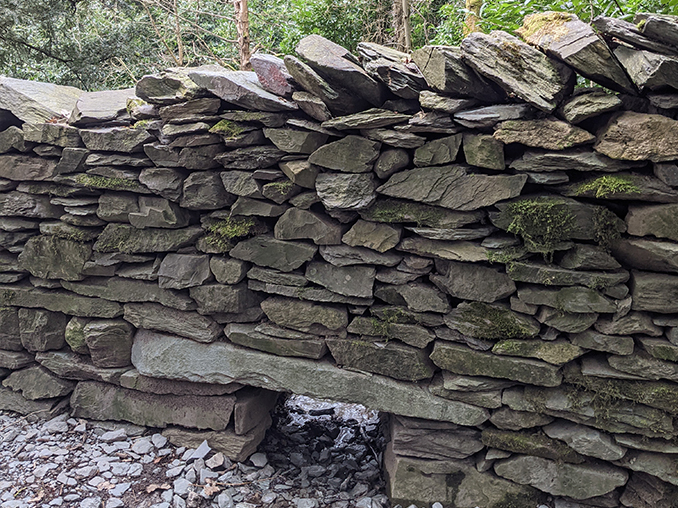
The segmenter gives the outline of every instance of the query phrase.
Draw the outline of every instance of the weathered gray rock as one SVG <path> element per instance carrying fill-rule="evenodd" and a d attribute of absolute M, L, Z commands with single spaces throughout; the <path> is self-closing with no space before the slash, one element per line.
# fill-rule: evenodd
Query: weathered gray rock
<path fill-rule="evenodd" d="M 5 307 L 0 309 L 0 350 L 11 351 L 22 351 L 23 347 L 21 341 L 19 326 L 18 309 L 11 307 Z"/>
<path fill-rule="evenodd" d="M 358 247 L 352 247 L 345 245 L 338 245 L 336 246 L 324 246 L 320 247 L 320 253 L 323 259 L 336 266 L 345 266 L 365 264 L 388 266 L 390 267 L 398 265 L 402 260 L 402 256 L 392 253 L 379 253 L 369 249 Z"/>
<path fill-rule="evenodd" d="M 638 340 L 639 345 L 649 354 L 653 357 L 663 360 L 674 362 L 678 359 L 678 351 L 677 347 L 666 339 L 660 338 L 640 337 Z"/>
<path fill-rule="evenodd" d="M 361 97 L 333 84 L 329 83 L 307 64 L 290 55 L 285 55 L 284 62 L 288 71 L 297 83 L 309 93 L 319 98 L 333 114 L 340 116 L 360 112 L 368 107 L 368 103 Z M 323 118 L 325 112 L 317 105 L 306 107 L 316 114 L 311 116 L 321 121 L 328 119 L 331 115 L 327 118 Z M 308 105 L 310 100 L 304 98 Z"/>
<path fill-rule="evenodd" d="M 492 136 L 484 134 L 473 134 L 469 133 L 463 135 L 463 150 L 467 164 L 488 169 L 501 170 L 505 169 L 504 150 L 504 144 Z"/>
<path fill-rule="evenodd" d="M 391 129 L 379 128 L 373 128 L 375 129 L 361 130 L 361 135 L 371 140 L 391 146 L 405 149 L 408 148 L 417 148 L 423 145 L 427 141 L 424 137 L 414 134 Z"/>
<path fill-rule="evenodd" d="M 514 357 L 503 357 L 488 353 L 472 350 L 466 346 L 447 342 L 436 342 L 430 359 L 439 367 L 457 374 L 468 375 L 483 375 L 498 378 L 509 379 L 539 386 L 559 386 L 562 380 L 562 374 L 557 366 L 531 359 L 522 359 Z"/>
<path fill-rule="evenodd" d="M 100 91 L 98 92 L 84 92 L 78 99 L 72 111 L 68 120 L 69 124 L 80 127 L 85 125 L 126 120 L 129 116 L 127 109 L 128 100 L 135 98 L 135 91 L 132 87 L 128 89 Z"/>
<path fill-rule="evenodd" d="M 0 80 L 0 108 L 8 110 L 23 122 L 30 123 L 38 123 L 47 121 L 55 117 L 65 117 L 72 111 L 78 99 L 85 92 L 73 87 L 11 78 L 3 76 Z"/>
<path fill-rule="evenodd" d="M 678 187 L 678 165 L 674 163 L 655 163 L 653 166 L 655 176 L 663 182 L 668 185 L 672 187 Z"/>
<path fill-rule="evenodd" d="M 194 382 L 152 378 L 141 375 L 134 369 L 130 369 L 120 376 L 120 384 L 122 387 L 155 394 L 163 395 L 167 394 L 182 395 L 216 396 L 233 393 L 243 387 L 237 383 L 232 383 L 223 385 L 217 384 L 193 383 Z"/>
<path fill-rule="evenodd" d="M 628 43 L 635 47 L 649 50 L 660 54 L 677 55 L 678 51 L 672 46 L 668 44 L 663 44 L 644 35 L 636 24 L 624 20 L 603 16 L 597 16 L 592 23 L 595 28 L 600 32 L 609 37 L 613 37 Z"/>
<path fill-rule="evenodd" d="M 357 210 L 368 208 L 376 199 L 376 183 L 373 174 L 350 174 L 322 173 L 317 176 L 316 181 L 316 189 L 318 196 L 327 210 Z"/>
<path fill-rule="evenodd" d="M 133 361 L 141 374 L 162 377 L 161 373 L 192 372 L 192 380 L 203 382 L 229 382 L 246 377 L 249 385 L 259 385 L 276 391 L 287 390 L 300 394 L 330 397 L 334 400 L 363 403 L 374 408 L 408 416 L 454 422 L 464 425 L 478 425 L 489 417 L 487 410 L 433 396 L 421 387 L 380 376 L 371 376 L 335 367 L 327 363 L 295 358 L 280 357 L 237 347 L 221 342 L 207 346 L 175 337 L 147 332 L 138 332 L 133 349 Z M 370 391 L 364 391 L 365 383 L 369 378 Z M 183 363 L 185 367 L 176 368 Z"/>
<path fill-rule="evenodd" d="M 385 99 L 385 90 L 383 86 L 368 75 L 359 64 L 358 60 L 344 48 L 318 35 L 309 35 L 301 40 L 295 50 L 313 69 L 332 83 L 336 83 L 340 86 L 354 93 L 376 107 L 381 106 Z"/>
<path fill-rule="evenodd" d="M 111 151 L 127 153 L 142 151 L 144 145 L 152 142 L 156 138 L 143 129 L 116 127 L 104 127 L 106 128 L 86 129 L 79 130 L 80 135 L 86 147 L 90 150 L 107 151 Z"/>
<path fill-rule="evenodd" d="M 222 208 L 233 204 L 235 200 L 235 196 L 225 191 L 221 178 L 218 173 L 208 172 L 193 172 L 183 181 L 183 190 L 180 203 L 181 207 L 191 210 L 212 210 Z"/>
<path fill-rule="evenodd" d="M 266 127 L 263 131 L 265 136 L 279 149 L 285 152 L 291 153 L 310 154 L 323 145 L 327 140 L 328 136 L 322 133 L 303 130 L 284 128 L 275 129 Z"/>
<path fill-rule="evenodd" d="M 466 127 L 483 129 L 492 127 L 498 123 L 508 120 L 528 119 L 534 117 L 537 111 L 535 108 L 527 104 L 510 104 L 506 105 L 497 105 L 462 111 L 455 113 L 454 118 L 456 122 Z"/>
<path fill-rule="evenodd" d="M 327 129 L 347 130 L 354 129 L 377 129 L 407 122 L 411 118 L 410 115 L 406 115 L 385 109 L 374 108 L 350 115 L 335 118 L 322 123 L 322 128 Z"/>
<path fill-rule="evenodd" d="M 226 257 L 212 256 L 209 260 L 209 269 L 214 275 L 217 281 L 218 282 L 224 284 L 237 284 L 245 278 L 247 271 L 250 265 L 242 261 Z"/>
<path fill-rule="evenodd" d="M 560 286 L 571 286 L 580 285 L 590 287 L 604 288 L 627 282 L 629 278 L 629 272 L 622 270 L 615 272 L 585 272 L 561 268 L 538 263 L 516 261 L 507 266 L 507 273 L 513 280 L 522 282 Z"/>
<path fill-rule="evenodd" d="M 290 208 L 277 220 L 274 230 L 275 239 L 282 240 L 311 239 L 317 245 L 336 245 L 341 243 L 341 239 L 342 229 L 341 225 L 329 217 L 321 215 L 317 213 L 297 208 Z"/>
<path fill-rule="evenodd" d="M 194 312 L 180 311 L 151 303 L 142 304 L 126 304 L 124 308 L 124 319 L 136 327 L 167 332 L 192 339 L 199 342 L 212 342 L 222 335 L 222 328 L 213 320 L 206 316 L 202 316 Z"/>
<path fill-rule="evenodd" d="M 515 411 L 505 406 L 493 412 L 490 421 L 498 428 L 506 430 L 519 430 L 547 425 L 553 421 L 552 417 L 547 416 L 536 413 L 525 411 Z"/>
<path fill-rule="evenodd" d="M 255 293 L 249 290 L 245 284 L 243 283 L 236 285 L 206 284 L 199 286 L 190 288 L 190 295 L 196 302 L 198 306 L 198 313 L 203 314 L 226 313 L 238 313 L 243 312 L 247 309 L 258 304 L 260 300 Z"/>
<path fill-rule="evenodd" d="M 101 299 L 83 297 L 67 292 L 52 289 L 48 290 L 39 289 L 28 286 L 18 286 L 3 286 L 0 296 L 0 304 L 32 308 L 41 308 L 74 316 L 89 317 L 114 318 L 121 315 L 122 309 L 119 304 Z"/>
<path fill-rule="evenodd" d="M 363 66 L 368 74 L 376 80 L 381 81 L 396 95 L 405 99 L 416 99 L 420 91 L 426 88 L 426 83 L 417 66 L 409 62 L 409 55 L 396 50 L 392 48 L 369 42 L 359 42 L 357 50 L 361 57 Z"/>
<path fill-rule="evenodd" d="M 188 70 L 195 70 L 195 68 L 171 68 L 161 71 L 159 74 L 143 76 L 137 83 L 136 88 L 136 96 L 152 104 L 168 105 L 183 102 L 197 98 L 204 94 L 204 90 L 201 90 L 188 76 Z"/>
<path fill-rule="evenodd" d="M 314 151 L 309 158 L 309 162 L 313 164 L 331 169 L 349 173 L 365 173 L 371 171 L 374 163 L 379 155 L 380 143 L 369 140 L 360 136 L 350 135 L 339 140 L 323 146 Z"/>
<path fill-rule="evenodd" d="M 244 324 L 230 323 L 226 326 L 225 333 L 229 340 L 235 344 L 262 351 L 280 356 L 285 356 L 311 358 L 316 360 L 322 358 L 327 352 L 327 347 L 324 340 L 319 337 L 312 336 L 313 338 L 299 340 L 272 336 L 259 332 L 256 325 Z"/>
<path fill-rule="evenodd" d="M 393 417 L 391 421 L 390 429 L 391 441 L 390 445 L 399 456 L 415 457 L 433 460 L 462 459 L 468 457 L 481 450 L 483 446 L 480 440 L 480 435 L 477 431 L 469 429 L 421 428 L 411 428 L 402 424 L 409 421 L 402 417 Z"/>
<path fill-rule="evenodd" d="M 296 104 L 283 98 L 277 96 L 263 89 L 255 72 L 237 71 L 231 71 L 215 66 L 209 66 L 209 68 L 197 69 L 189 71 L 188 75 L 193 82 L 229 103 L 248 109 L 271 112 L 286 111 L 292 111 L 297 109 Z"/>
<path fill-rule="evenodd" d="M 645 236 L 650 235 L 659 238 L 667 238 L 678 242 L 678 232 L 674 226 L 673 221 L 678 211 L 678 204 L 666 204 L 668 205 L 638 206 L 630 206 L 626 219 L 628 227 L 628 233 L 635 236 Z"/>
<path fill-rule="evenodd" d="M 402 240 L 397 248 L 402 251 L 409 252 L 417 255 L 434 257 L 452 261 L 471 262 L 482 262 L 488 259 L 488 250 L 477 243 L 466 241 L 440 241 L 417 237 L 409 237 Z"/>
<path fill-rule="evenodd" d="M 628 478 L 628 473 L 623 469 L 609 465 L 598 464 L 594 465 L 583 464 L 579 465 L 555 462 L 544 458 L 525 456 L 519 456 L 496 463 L 494 467 L 495 472 L 499 475 L 521 484 L 528 484 L 540 490 L 555 495 L 564 495 L 576 499 L 585 499 L 606 494 L 612 491 L 617 487 L 625 484 Z"/>
<path fill-rule="evenodd" d="M 621 261 L 626 265 L 635 268 L 663 272 L 678 272 L 678 244 L 671 242 L 665 242 L 641 239 L 630 238 L 628 239 L 621 239 L 614 242 L 612 251 L 617 259 Z"/>
<path fill-rule="evenodd" d="M 133 334 L 133 327 L 126 321 L 120 319 L 118 320 L 90 320 L 83 328 L 84 337 L 90 354 L 92 363 L 97 367 L 106 368 L 127 367 L 130 363 L 130 359 Z"/>
<path fill-rule="evenodd" d="M 419 68 L 429 86 L 437 91 L 475 98 L 485 102 L 501 102 L 503 94 L 468 66 L 462 58 L 462 52 L 460 48 L 451 46 L 425 46 L 412 54 L 412 60 Z"/>
<path fill-rule="evenodd" d="M 436 111 L 421 111 L 416 113 L 410 119 L 407 125 L 398 125 L 394 127 L 395 130 L 409 133 L 456 134 L 461 130 L 459 126 L 453 122 L 450 115 Z"/>
<path fill-rule="evenodd" d="M 23 415 L 27 417 L 49 420 L 57 416 L 65 411 L 67 407 L 67 399 L 57 398 L 32 401 L 25 398 L 22 394 L 11 389 L 2 387 L 0 390 L 0 408 L 4 411 L 9 411 Z"/>
<path fill-rule="evenodd" d="M 102 368 L 94 366 L 88 357 L 68 351 L 55 351 L 41 352 L 36 354 L 36 359 L 41 365 L 55 374 L 60 378 L 72 380 L 91 380 L 100 381 L 105 383 L 118 384 L 123 373 L 128 371 L 131 367 L 113 368 Z"/>
<path fill-rule="evenodd" d="M 547 288 L 538 286 L 525 286 L 517 291 L 520 299 L 529 304 L 538 305 L 544 305 L 567 312 L 578 313 L 614 313 L 618 310 L 616 304 L 611 300 L 593 289 L 579 286 L 575 286 L 558 289 Z"/>
<path fill-rule="evenodd" d="M 576 125 L 588 119 L 596 117 L 602 114 L 618 110 L 622 107 L 622 102 L 618 96 L 598 90 L 592 90 L 574 96 L 564 102 L 559 111 L 563 118 L 568 122 Z"/>
<path fill-rule="evenodd" d="M 447 164 L 455 161 L 462 141 L 462 135 L 455 135 L 428 142 L 415 150 L 414 159 L 415 166 L 425 166 Z"/>
<path fill-rule="evenodd" d="M 272 297 L 262 302 L 261 307 L 271 321 L 279 325 L 307 333 L 333 335 L 341 332 L 348 324 L 348 317 L 345 309 L 341 308 L 315 304 L 308 302 L 291 300 L 286 298 Z"/>
<path fill-rule="evenodd" d="M 635 84 L 641 91 L 646 90 L 663 90 L 669 87 L 675 88 L 675 81 L 678 76 L 678 58 L 664 55 L 660 55 L 652 52 L 633 49 L 625 46 L 619 46 L 614 50 L 614 55 L 620 62 Z"/>
<path fill-rule="evenodd" d="M 99 197 L 97 215 L 101 220 L 112 222 L 129 222 L 129 213 L 139 212 L 138 200 L 138 196 L 130 193 L 120 193 L 106 192 Z"/>
<path fill-rule="evenodd" d="M 182 170 L 171 168 L 157 168 L 144 168 L 139 175 L 139 182 L 145 186 L 153 192 L 165 198 L 176 202 L 180 198 L 184 180 L 187 176 Z"/>
<path fill-rule="evenodd" d="M 49 196 L 39 196 L 22 192 L 12 191 L 12 192 L 0 194 L 0 216 L 18 216 L 26 218 L 57 219 L 63 214 L 63 207 L 51 205 Z"/>
<path fill-rule="evenodd" d="M 278 217 L 284 214 L 288 207 L 287 205 L 276 205 L 268 201 L 239 197 L 233 205 L 230 212 L 235 216 L 250 216 L 273 217 Z"/>
<path fill-rule="evenodd" d="M 632 312 L 623 317 L 616 319 L 603 318 L 596 322 L 595 329 L 604 334 L 614 335 L 643 334 L 653 336 L 662 336 L 662 328 L 654 324 L 652 318 L 648 314 L 640 312 Z"/>
<path fill-rule="evenodd" d="M 445 265 L 445 271 L 440 275 L 431 275 L 430 279 L 438 288 L 456 298 L 486 302 L 491 303 L 509 296 L 516 291 L 515 284 L 508 275 L 501 273 L 496 269 L 467 263 L 448 261 Z"/>
<path fill-rule="evenodd" d="M 163 428 L 170 424 L 193 428 L 204 429 L 222 430 L 227 427 L 235 404 L 235 397 L 230 395 L 207 397 L 184 395 L 170 396 L 150 394 L 93 381 L 83 381 L 77 385 L 71 397 L 71 404 L 74 416 L 102 420 L 123 420 L 139 425 Z"/>
<path fill-rule="evenodd" d="M 678 485 L 678 477 L 675 470 L 675 456 L 632 450 L 619 462 L 625 467 L 627 467 L 634 471 L 638 471 L 647 473 L 659 478 L 673 485 Z"/>
<path fill-rule="evenodd" d="M 527 179 L 526 175 L 506 175 L 490 176 L 478 174 L 469 174 L 464 166 L 451 165 L 439 167 L 428 167 L 402 171 L 392 176 L 387 183 L 378 188 L 377 192 L 390 196 L 436 205 L 457 210 L 468 211 L 492 205 L 498 201 L 515 197 L 519 194 Z"/>
<path fill-rule="evenodd" d="M 490 305 L 485 303 L 477 302 L 468 303 L 462 302 L 449 314 L 445 318 L 445 325 L 468 336 L 484 339 L 504 339 L 517 338 L 524 339 L 534 337 L 539 333 L 540 325 L 531 317 L 514 312 L 499 304 Z"/>
<path fill-rule="evenodd" d="M 512 143 L 519 143 L 527 146 L 552 150 L 561 150 L 572 147 L 593 142 L 596 138 L 592 134 L 580 128 L 548 116 L 548 118 L 531 120 L 510 120 L 500 123 L 493 136 L 505 144 Z"/>
<path fill-rule="evenodd" d="M 64 334 L 65 338 L 65 341 L 74 353 L 85 355 L 89 355 L 89 350 L 85 340 L 84 327 L 89 321 L 89 319 L 76 317 L 72 317 L 69 321 L 66 326 Z"/>
<path fill-rule="evenodd" d="M 678 122 L 661 115 L 646 114 L 627 111 L 612 118 L 605 128 L 599 133 L 598 140 L 594 147 L 596 151 L 615 159 L 637 161 L 650 159 L 654 162 L 670 161 L 678 158 L 678 136 L 676 126 Z"/>
<path fill-rule="evenodd" d="M 191 214 L 185 210 L 179 207 L 179 205 L 164 198 L 156 197 L 139 196 L 139 211 L 129 213 L 128 217 L 131 224 L 138 229 L 153 228 L 157 228 L 176 229 L 188 226 L 191 221 Z"/>
<path fill-rule="evenodd" d="M 393 248 L 399 243 L 401 235 L 401 229 L 384 224 L 375 223 L 362 220 L 358 220 L 351 228 L 341 239 L 344 243 L 353 247 L 365 247 L 383 253 Z"/>
<path fill-rule="evenodd" d="M 476 31 L 464 39 L 461 48 L 466 63 L 482 75 L 490 79 L 503 88 L 506 92 L 511 93 L 542 110 L 549 112 L 553 111 L 564 97 L 570 93 L 574 84 L 574 74 L 570 69 L 556 63 L 537 50 L 505 32 L 495 31 L 488 35 Z"/>
<path fill-rule="evenodd" d="M 517 31 L 525 41 L 541 49 L 548 55 L 561 60 L 570 66 L 580 74 L 608 88 L 624 93 L 635 93 L 634 87 L 606 44 L 593 30 L 589 24 L 583 22 L 573 14 L 557 12 L 546 12 L 530 15 L 524 19 L 522 28 Z"/>
<path fill-rule="evenodd" d="M 169 254 L 163 259 L 158 272 L 159 280 L 158 278 L 159 287 L 165 289 L 183 289 L 201 285 L 211 278 L 210 265 L 210 260 L 209 256 L 203 255 L 179 254 Z"/>
<path fill-rule="evenodd" d="M 584 462 L 584 457 L 566 445 L 548 437 L 542 434 L 536 434 L 524 432 L 514 432 L 489 428 L 482 431 L 482 442 L 491 450 L 499 450 L 527 455 L 571 463 L 578 464 Z"/>
<path fill-rule="evenodd" d="M 565 196 L 578 196 L 602 199 L 607 198 L 622 200 L 634 200 L 664 203 L 673 203 L 678 202 L 678 192 L 652 176 L 636 174 L 620 173 L 613 176 L 592 177 L 580 183 L 567 185 L 557 188 Z"/>
<path fill-rule="evenodd" d="M 318 168 L 306 160 L 296 160 L 292 161 L 282 162 L 278 165 L 285 175 L 295 184 L 308 189 L 315 189 L 315 181 L 318 174 Z"/>
<path fill-rule="evenodd" d="M 460 111 L 466 110 L 476 105 L 478 101 L 471 99 L 460 99 L 441 94 L 428 90 L 423 90 L 418 94 L 418 99 L 421 107 L 425 109 L 430 109 L 450 114 L 454 114 Z"/>
<path fill-rule="evenodd" d="M 0 350 L 0 367 L 4 369 L 13 370 L 17 370 L 30 365 L 35 361 L 34 355 L 24 350 L 20 351 L 10 351 Z"/>
<path fill-rule="evenodd" d="M 619 355 L 628 355 L 633 353 L 634 349 L 634 342 L 633 337 L 629 336 L 617 335 L 613 336 L 604 334 L 591 330 L 589 330 L 576 334 L 570 335 L 570 339 L 573 344 L 584 348 L 593 350 L 613 353 Z"/>
<path fill-rule="evenodd" d="M 414 324 L 409 324 L 394 322 L 393 316 L 389 321 L 385 321 L 374 318 L 356 317 L 352 321 L 347 330 L 350 333 L 374 337 L 385 337 L 387 340 L 393 338 L 397 339 L 409 345 L 419 348 L 425 348 L 429 343 L 435 339 L 435 334 L 427 328 Z"/>
<path fill-rule="evenodd" d="M 640 378 L 656 380 L 665 379 L 675 382 L 678 378 L 678 370 L 675 363 L 658 359 L 654 357 L 642 350 L 637 350 L 634 354 L 623 356 L 608 356 L 608 364 L 614 369 Z"/>
<path fill-rule="evenodd" d="M 291 271 L 299 267 L 312 258 L 317 251 L 317 247 L 306 243 L 277 240 L 269 236 L 259 236 L 254 238 L 240 242 L 230 251 L 230 255 L 235 258 L 251 262 L 259 266 L 274 268 L 286 272 Z"/>
<path fill-rule="evenodd" d="M 334 292 L 342 295 L 369 298 L 373 297 L 373 288 L 376 271 L 373 267 L 354 266 L 348 267 L 337 267 L 327 263 L 316 262 L 312 262 L 307 265 L 305 275 L 308 280 L 318 284 Z"/>
<path fill-rule="evenodd" d="M 647 272 L 633 271 L 632 274 L 631 284 L 633 300 L 632 306 L 633 310 L 647 311 L 663 313 L 673 313 L 678 312 L 678 300 L 675 298 L 678 294 L 678 276 L 651 273 Z"/>
<path fill-rule="evenodd" d="M 66 125 L 55 123 L 27 123 L 23 125 L 23 135 L 24 141 L 36 143 L 41 143 L 61 147 L 68 147 L 75 148 L 82 147 L 83 145 L 78 129 Z"/>
<path fill-rule="evenodd" d="M 294 80 L 287 70 L 283 60 L 273 55 L 256 52 L 250 59 L 252 70 L 256 73 L 260 86 L 273 94 L 289 99 L 291 98 L 296 89 Z"/>
<path fill-rule="evenodd" d="M 560 263 L 563 268 L 577 270 L 614 270 L 622 266 L 607 252 L 602 248 L 586 244 L 582 244 L 576 243 L 574 247 L 566 252 Z"/>
<path fill-rule="evenodd" d="M 84 296 L 97 297 L 113 301 L 126 303 L 131 302 L 150 302 L 159 303 L 180 310 L 193 310 L 195 306 L 191 299 L 184 294 L 167 289 L 160 288 L 154 281 L 137 280 L 120 277 L 93 277 L 80 282 L 61 282 L 64 288 Z"/>
<path fill-rule="evenodd" d="M 200 226 L 191 226 L 186 228 L 173 230 L 161 229 L 150 229 L 139 230 L 129 225 L 110 223 L 104 230 L 95 244 L 94 249 L 100 252 L 122 252 L 131 253 L 175 251 L 182 247 L 192 244 L 204 233 Z"/>
<path fill-rule="evenodd" d="M 556 152 L 527 150 L 524 155 L 512 162 L 510 168 L 520 171 L 540 172 L 557 171 L 568 171 L 572 170 L 581 171 L 614 172 L 625 170 L 645 163 L 641 162 L 620 161 L 610 158 L 585 148 L 578 148 Z"/>
<path fill-rule="evenodd" d="M 66 324 L 68 320 L 66 316 L 60 313 L 47 311 L 39 309 L 31 309 L 23 308 L 18 310 L 19 327 L 21 342 L 25 349 L 32 352 L 52 350 L 60 350 L 64 345 Z"/>
<path fill-rule="evenodd" d="M 333 116 L 324 102 L 317 96 L 308 92 L 301 92 L 297 91 L 292 94 L 292 99 L 296 102 L 300 109 L 312 118 L 321 122 L 328 120 Z"/>
<path fill-rule="evenodd" d="M 288 286 L 277 284 L 258 282 L 260 281 L 248 281 L 247 285 L 251 290 L 261 292 L 304 300 L 317 302 L 346 304 L 358 306 L 371 306 L 375 301 L 371 298 L 354 297 L 342 295 L 323 288 L 311 287 L 306 287 L 302 289 L 297 286 Z"/>
<path fill-rule="evenodd" d="M 580 347 L 563 340 L 548 341 L 540 340 L 530 340 L 508 339 L 497 342 L 492 348 L 493 353 L 500 355 L 539 359 L 556 366 L 560 366 L 570 362 L 584 355 L 586 351 Z"/>
<path fill-rule="evenodd" d="M 69 280 L 80 280 L 85 277 L 82 274 L 84 264 L 89 258 L 92 251 L 90 245 L 59 238 L 55 236 L 47 236 L 41 235 L 32 238 L 27 242 L 25 248 L 19 256 L 19 261 L 22 267 L 30 272 L 36 277 Z"/>
<path fill-rule="evenodd" d="M 445 294 L 433 287 L 423 283 L 413 282 L 408 284 L 398 285 L 378 285 L 375 289 L 374 296 L 392 305 L 404 306 L 415 312 L 431 312 L 446 313 L 450 311 L 450 306 Z"/>
<path fill-rule="evenodd" d="M 59 378 L 43 367 L 38 365 L 15 371 L 13 371 L 2 383 L 4 387 L 10 388 L 16 392 L 21 392 L 22 396 L 29 400 L 33 400 L 50 399 L 59 397 L 63 397 L 71 393 L 75 387 L 75 383 Z"/>
<path fill-rule="evenodd" d="M 28 151 L 31 144 L 24 143 L 24 137 L 23 130 L 16 126 L 10 126 L 0 132 L 0 154 L 3 154 L 15 149 L 22 152 Z"/>

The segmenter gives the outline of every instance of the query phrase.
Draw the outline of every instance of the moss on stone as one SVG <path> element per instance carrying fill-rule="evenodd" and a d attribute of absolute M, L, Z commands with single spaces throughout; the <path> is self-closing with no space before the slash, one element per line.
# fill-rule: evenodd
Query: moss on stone
<path fill-rule="evenodd" d="M 93 188 L 115 190 L 139 190 L 140 184 L 135 180 L 131 180 L 120 178 L 113 178 L 101 176 L 84 174 L 79 174 L 75 180 L 77 183 L 86 187 Z"/>
<path fill-rule="evenodd" d="M 525 495 L 524 493 L 518 494 L 508 493 L 498 502 L 487 507 L 489 508 L 532 508 L 540 504 L 540 502 L 544 496 L 540 496 L 536 491 L 531 495 Z"/>
<path fill-rule="evenodd" d="M 478 302 L 471 302 L 460 312 L 460 319 L 476 327 L 475 336 L 479 338 L 488 339 L 501 339 L 524 338 L 532 337 L 534 334 L 525 326 L 521 324 L 511 310 L 499 307 L 489 305 Z"/>
<path fill-rule="evenodd" d="M 209 132 L 221 135 L 228 139 L 234 138 L 240 135 L 244 132 L 244 128 L 237 123 L 230 120 L 221 120 L 211 128 L 210 128 Z"/>
<path fill-rule="evenodd" d="M 435 208 L 420 204 L 388 200 L 383 200 L 376 203 L 369 211 L 370 218 L 378 222 L 391 223 L 416 223 L 419 227 L 424 226 L 435 227 L 442 220 L 443 213 Z"/>
<path fill-rule="evenodd" d="M 143 120 L 141 120 L 135 123 L 133 126 L 134 129 L 147 129 L 151 124 L 151 120 L 147 119 Z"/>
<path fill-rule="evenodd" d="M 594 240 L 604 249 L 609 252 L 613 242 L 621 237 L 621 234 L 618 229 L 617 226 L 618 217 L 611 211 L 607 208 L 601 207 L 595 209 L 593 218 L 594 228 Z"/>
<path fill-rule="evenodd" d="M 577 195 L 581 195 L 592 192 L 596 198 L 610 198 L 617 194 L 630 194 L 639 193 L 640 189 L 631 175 L 605 175 L 582 183 L 577 188 L 575 192 Z"/>
<path fill-rule="evenodd" d="M 539 37 L 543 35 L 551 35 L 554 41 L 559 38 L 559 32 L 557 28 L 567 22 L 572 20 L 572 15 L 564 12 L 546 12 L 531 15 L 526 17 L 523 22 L 523 26 L 515 31 L 526 40 L 535 35 Z"/>

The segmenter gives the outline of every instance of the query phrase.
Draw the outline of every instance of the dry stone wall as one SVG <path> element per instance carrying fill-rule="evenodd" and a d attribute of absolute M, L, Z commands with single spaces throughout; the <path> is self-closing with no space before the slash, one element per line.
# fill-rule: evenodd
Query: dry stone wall
<path fill-rule="evenodd" d="M 640 13 L 634 23 L 599 17 L 591 26 L 566 13 L 528 16 L 518 38 L 503 32 L 470 34 L 459 47 L 427 46 L 410 56 L 372 43 L 360 43 L 357 56 L 317 35 L 302 39 L 295 56 L 254 55 L 254 72 L 232 72 L 217 66 L 174 69 L 140 79 L 135 89 L 86 93 L 72 88 L 0 78 L 0 372 L 0 408 L 49 417 L 69 407 L 76 416 L 127 421 L 160 428 L 174 441 L 193 446 L 204 439 L 233 458 L 246 458 L 263 438 L 278 391 L 364 404 L 391 414 L 384 460 L 392 501 L 466 508 L 532 507 L 547 500 L 555 507 L 672 507 L 678 500 L 678 123 L 678 19 Z"/>

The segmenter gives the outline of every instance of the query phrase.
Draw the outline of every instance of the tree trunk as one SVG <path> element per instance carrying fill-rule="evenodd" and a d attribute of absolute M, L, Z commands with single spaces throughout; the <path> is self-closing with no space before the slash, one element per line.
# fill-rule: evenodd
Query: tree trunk
<path fill-rule="evenodd" d="M 399 50 L 407 52 L 411 51 L 411 36 L 410 13 L 410 7 L 409 0 L 393 0 L 393 8 L 392 13 L 394 29 L 394 33 L 397 44 Z"/>
<path fill-rule="evenodd" d="M 250 39 L 249 28 L 248 7 L 247 0 L 234 0 L 235 17 L 236 21 L 236 26 L 238 37 L 238 45 L 240 60 L 240 70 L 252 71 L 252 67 L 250 61 Z"/>
<path fill-rule="evenodd" d="M 483 4 L 483 0 L 466 0 L 465 5 L 466 10 L 468 11 L 463 28 L 463 33 L 465 36 L 473 32 L 482 31 L 477 27 L 477 23 L 480 19 L 480 12 L 482 8 Z"/>
<path fill-rule="evenodd" d="M 404 46 L 405 52 L 410 52 L 412 47 L 411 38 L 410 8 L 409 0 L 402 0 L 403 29 L 404 33 Z"/>

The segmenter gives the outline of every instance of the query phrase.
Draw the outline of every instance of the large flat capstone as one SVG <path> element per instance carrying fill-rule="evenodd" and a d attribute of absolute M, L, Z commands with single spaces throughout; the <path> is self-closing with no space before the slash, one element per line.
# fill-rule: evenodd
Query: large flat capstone
<path fill-rule="evenodd" d="M 490 418 L 487 410 L 463 403 L 434 396 L 426 389 L 420 386 L 383 377 L 340 369 L 328 363 L 298 358 L 282 357 L 242 348 L 223 342 L 219 342 L 207 345 L 169 335 L 140 330 L 135 337 L 132 356 L 132 362 L 140 373 L 147 376 L 201 382 L 226 384 L 234 381 L 275 391 L 284 391 L 343 402 L 359 403 L 371 408 L 402 415 L 435 420 L 448 421 L 462 425 L 473 426 L 480 424 Z"/>

